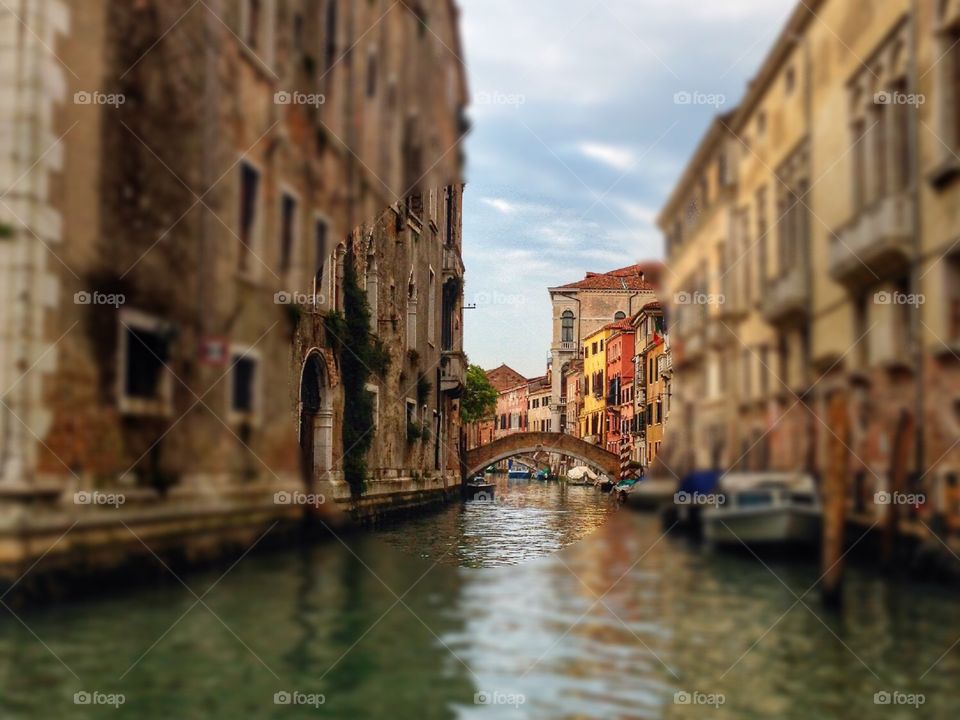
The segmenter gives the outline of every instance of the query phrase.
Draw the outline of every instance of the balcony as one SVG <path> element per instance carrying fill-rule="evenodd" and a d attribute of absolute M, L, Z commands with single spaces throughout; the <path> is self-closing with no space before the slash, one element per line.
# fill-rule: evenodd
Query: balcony
<path fill-rule="evenodd" d="M 909 194 L 898 194 L 881 200 L 838 231 L 832 240 L 828 259 L 830 277 L 852 289 L 868 286 L 880 280 L 896 277 L 906 270 L 913 256 L 914 207 Z"/>
<path fill-rule="evenodd" d="M 657 362 L 657 370 L 660 377 L 669 378 L 673 375 L 673 361 L 671 353 L 667 353 L 658 357 Z"/>
<path fill-rule="evenodd" d="M 781 277 L 769 283 L 763 303 L 763 313 L 766 320 L 773 325 L 782 326 L 788 326 L 800 324 L 808 317 L 809 295 L 808 274 L 804 263 L 802 262 L 787 269 Z"/>
<path fill-rule="evenodd" d="M 557 350 L 560 352 L 576 352 L 578 349 L 578 343 L 574 341 L 568 342 L 559 342 L 557 345 Z"/>
<path fill-rule="evenodd" d="M 465 388 L 466 366 L 466 355 L 461 351 L 444 351 L 441 357 L 441 391 L 459 397 Z"/>

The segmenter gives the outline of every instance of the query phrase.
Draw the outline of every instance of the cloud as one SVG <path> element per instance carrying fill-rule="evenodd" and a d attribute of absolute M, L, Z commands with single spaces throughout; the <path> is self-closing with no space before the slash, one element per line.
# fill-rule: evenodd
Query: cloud
<path fill-rule="evenodd" d="M 631 170 L 636 160 L 634 154 L 629 148 L 593 142 L 581 142 L 578 146 L 579 151 L 585 156 L 615 169 L 625 172 Z"/>
<path fill-rule="evenodd" d="M 509 215 L 524 213 L 547 213 L 552 211 L 548 206 L 533 203 L 512 201 L 499 197 L 483 197 L 478 200 L 483 203 L 495 209 L 502 214 Z"/>

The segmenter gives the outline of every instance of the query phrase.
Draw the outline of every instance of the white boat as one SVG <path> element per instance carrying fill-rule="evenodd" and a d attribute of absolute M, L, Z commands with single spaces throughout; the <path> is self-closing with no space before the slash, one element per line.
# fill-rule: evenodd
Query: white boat
<path fill-rule="evenodd" d="M 775 473 L 738 473 L 728 475 L 721 479 L 717 502 L 704 507 L 702 515 L 704 538 L 709 542 L 720 545 L 818 544 L 821 537 L 822 507 L 813 477 L 803 474 Z"/>

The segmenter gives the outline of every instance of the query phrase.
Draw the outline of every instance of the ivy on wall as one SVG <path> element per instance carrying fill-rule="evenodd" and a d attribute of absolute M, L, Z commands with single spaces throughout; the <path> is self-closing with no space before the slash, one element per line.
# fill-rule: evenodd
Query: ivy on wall
<path fill-rule="evenodd" d="M 348 260 L 344 265 L 343 287 L 344 313 L 329 312 L 324 319 L 328 342 L 338 357 L 344 400 L 342 438 L 344 451 L 342 462 L 344 476 L 355 498 L 362 494 L 367 471 L 366 457 L 374 438 L 374 410 L 373 395 L 366 388 L 372 374 L 383 376 L 390 364 L 390 354 L 380 339 L 370 333 L 371 313 L 365 292 L 360 286 L 354 264 Z"/>

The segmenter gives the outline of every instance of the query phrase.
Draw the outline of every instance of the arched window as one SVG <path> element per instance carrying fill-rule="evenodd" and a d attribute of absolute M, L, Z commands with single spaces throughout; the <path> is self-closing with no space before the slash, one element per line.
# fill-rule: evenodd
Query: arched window
<path fill-rule="evenodd" d="M 614 317 L 614 321 L 620 321 L 625 319 L 626 318 L 626 314 L 621 311 L 617 311 Z"/>
<path fill-rule="evenodd" d="M 562 313 L 562 342 L 574 342 L 574 321 L 575 317 L 573 311 L 567 310 Z"/>

